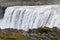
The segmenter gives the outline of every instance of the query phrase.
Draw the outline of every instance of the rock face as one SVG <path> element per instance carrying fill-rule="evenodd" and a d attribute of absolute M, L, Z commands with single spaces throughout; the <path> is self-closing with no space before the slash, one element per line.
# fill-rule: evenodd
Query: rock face
<path fill-rule="evenodd" d="M 3 18 L 5 11 L 6 7 L 0 6 L 0 19 Z"/>
<path fill-rule="evenodd" d="M 60 0 L 0 0 L 0 5 L 5 6 L 9 6 L 22 5 L 43 5 L 52 4 L 56 4 L 60 3 Z"/>
<path fill-rule="evenodd" d="M 46 4 L 50 4 L 48 2 L 50 1 L 44 0 L 45 1 L 37 0 L 2 0 L 0 4 L 0 5 L 5 6 L 9 6 L 20 5 L 35 5 Z"/>
<path fill-rule="evenodd" d="M 5 29 L 0 29 L 0 40 L 60 40 L 60 29 L 59 29 L 56 27 L 51 28 L 44 26 L 46 27 L 42 27 L 35 29 L 30 29 L 27 31 L 14 29 L 9 28 Z"/>

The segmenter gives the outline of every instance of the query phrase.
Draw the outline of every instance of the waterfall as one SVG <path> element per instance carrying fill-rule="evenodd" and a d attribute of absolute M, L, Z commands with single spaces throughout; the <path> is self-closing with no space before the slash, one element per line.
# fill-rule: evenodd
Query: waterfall
<path fill-rule="evenodd" d="M 59 27 L 60 25 L 60 13 L 59 8 L 60 10 L 59 5 L 45 5 L 43 6 L 18 6 L 8 7 L 5 11 L 4 17 L 1 23 L 0 24 L 1 28 L 4 28 L 2 29 L 7 28 L 13 28 L 26 30 L 34 28 L 37 28 L 41 26 L 47 26 L 51 27 L 55 26 Z"/>

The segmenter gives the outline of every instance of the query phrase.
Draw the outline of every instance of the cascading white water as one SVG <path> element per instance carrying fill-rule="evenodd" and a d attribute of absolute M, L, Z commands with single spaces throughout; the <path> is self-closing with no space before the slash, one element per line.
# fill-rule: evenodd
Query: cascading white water
<path fill-rule="evenodd" d="M 1 28 L 5 29 L 4 28 L 17 28 L 18 29 L 28 30 L 28 29 L 37 28 L 41 26 L 49 26 L 49 27 L 52 27 L 52 26 L 60 26 L 60 12 L 59 10 L 60 8 L 59 5 L 56 5 L 56 6 L 55 5 L 48 5 L 49 6 L 45 5 L 45 6 L 14 6 L 14 7 L 9 7 L 5 11 L 4 17 L 0 25 L 1 26 Z M 54 7 L 55 6 L 55 7 Z"/>

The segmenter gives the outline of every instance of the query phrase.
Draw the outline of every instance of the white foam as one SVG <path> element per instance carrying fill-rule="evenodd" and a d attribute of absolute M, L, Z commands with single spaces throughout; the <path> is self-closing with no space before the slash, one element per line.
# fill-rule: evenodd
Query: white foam
<path fill-rule="evenodd" d="M 37 28 L 41 26 L 47 26 L 51 27 L 55 26 L 59 27 L 60 25 L 60 13 L 59 9 L 60 11 L 60 6 L 58 5 L 47 5 L 45 6 L 18 6 L 8 7 L 5 12 L 4 17 L 0 26 L 2 27 L 0 28 L 14 28 L 26 30 L 34 28 Z"/>

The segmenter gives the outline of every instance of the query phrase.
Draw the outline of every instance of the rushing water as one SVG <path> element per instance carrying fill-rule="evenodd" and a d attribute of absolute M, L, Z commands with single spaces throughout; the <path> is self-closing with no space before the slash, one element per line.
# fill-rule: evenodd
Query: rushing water
<path fill-rule="evenodd" d="M 54 6 L 56 5 L 47 5 L 49 6 L 45 5 L 43 6 L 18 6 L 8 7 L 5 11 L 4 17 L 0 25 L 2 29 L 3 28 L 14 28 L 26 30 L 34 28 L 37 28 L 41 26 L 49 26 L 50 27 L 55 26 L 59 27 L 60 25 L 60 13 L 59 9 L 60 9 L 59 5 Z"/>

